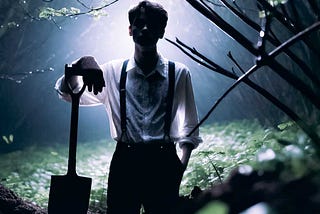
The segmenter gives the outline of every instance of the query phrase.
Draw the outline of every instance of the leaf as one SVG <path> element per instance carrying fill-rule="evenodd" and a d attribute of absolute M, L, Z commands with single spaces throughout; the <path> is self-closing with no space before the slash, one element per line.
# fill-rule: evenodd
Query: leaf
<path fill-rule="evenodd" d="M 290 122 L 282 123 L 277 126 L 279 129 L 280 130 L 282 131 L 288 128 L 289 127 L 291 127 L 295 125 L 296 124 L 292 121 L 288 121 Z"/>
<path fill-rule="evenodd" d="M 9 136 L 9 140 L 12 144 L 14 138 L 12 134 L 10 134 Z"/>
<path fill-rule="evenodd" d="M 51 155 L 56 156 L 58 155 L 58 153 L 53 151 L 51 151 Z"/>
<path fill-rule="evenodd" d="M 5 136 L 2 136 L 2 139 L 7 143 L 5 144 L 10 144 L 10 143 L 9 139 Z"/>
<path fill-rule="evenodd" d="M 220 201 L 214 201 L 209 203 L 199 211 L 195 213 L 198 214 L 213 214 L 211 213 L 218 214 L 227 214 L 229 210 L 228 206 L 224 203 Z"/>
<path fill-rule="evenodd" d="M 56 9 L 49 7 L 43 7 L 45 8 L 41 8 L 40 12 L 38 16 L 39 16 L 39 18 L 47 19 L 51 19 L 53 17 L 69 16 L 79 14 L 81 12 L 80 9 L 73 7 L 72 7 L 69 9 L 65 7 L 64 7 L 60 9 Z"/>
<path fill-rule="evenodd" d="M 8 22 L 7 24 L 8 28 L 12 28 L 19 27 L 19 23 L 18 25 L 17 23 L 13 21 L 14 22 Z"/>
<path fill-rule="evenodd" d="M 274 7 L 278 5 L 279 4 L 283 4 L 287 3 L 288 0 L 268 0 L 269 4 Z"/>
<path fill-rule="evenodd" d="M 272 149 L 268 148 L 268 149 L 260 151 L 257 155 L 257 158 L 258 162 L 269 161 L 275 159 L 276 155 L 276 154 Z"/>
<path fill-rule="evenodd" d="M 77 14 L 81 12 L 81 10 L 77 8 L 71 7 L 69 11 L 71 15 L 72 14 L 74 14 L 72 15 Z"/>

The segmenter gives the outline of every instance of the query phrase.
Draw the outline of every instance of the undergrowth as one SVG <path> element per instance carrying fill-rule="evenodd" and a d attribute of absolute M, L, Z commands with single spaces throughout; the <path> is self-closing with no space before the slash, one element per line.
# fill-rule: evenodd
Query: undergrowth
<path fill-rule="evenodd" d="M 236 122 L 223 124 L 216 124 L 205 127 L 201 129 L 201 134 L 204 142 L 194 151 L 189 163 L 189 166 L 185 173 L 181 188 L 182 194 L 187 194 L 194 186 L 198 186 L 203 189 L 213 186 L 224 181 L 228 176 L 231 170 L 238 167 L 243 171 L 260 170 L 281 170 L 280 178 L 286 181 L 299 178 L 312 172 L 317 172 L 320 168 L 319 158 L 315 155 L 315 151 L 309 139 L 294 123 L 290 122 L 280 124 L 275 128 L 263 128 L 258 122 L 252 121 L 240 121 Z"/>
<path fill-rule="evenodd" d="M 275 170 L 281 168 L 281 179 L 285 180 L 298 178 L 320 169 L 320 163 L 307 136 L 292 122 L 281 124 L 276 128 L 264 128 L 254 121 L 238 121 L 224 124 L 215 124 L 201 128 L 200 132 L 203 141 L 196 150 L 194 150 L 187 169 L 184 175 L 180 190 L 181 195 L 188 195 L 194 186 L 198 186 L 203 189 L 208 188 L 224 181 L 232 170 L 237 167 L 244 171 L 257 170 Z M 49 146 L 32 145 L 23 150 L 0 155 L 0 175 L 1 183 L 16 192 L 19 196 L 43 207 L 47 207 L 51 175 L 61 175 L 67 172 L 67 164 L 68 144 L 57 144 Z M 90 201 L 90 209 L 96 213 L 105 213 L 106 204 L 107 174 L 115 144 L 112 142 L 100 141 L 96 142 L 79 143 L 77 157 L 78 174 L 92 178 L 93 182 Z"/>

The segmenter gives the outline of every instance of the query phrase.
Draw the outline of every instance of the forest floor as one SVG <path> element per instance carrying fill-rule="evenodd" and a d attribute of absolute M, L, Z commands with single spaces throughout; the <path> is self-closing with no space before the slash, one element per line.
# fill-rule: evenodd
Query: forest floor
<path fill-rule="evenodd" d="M 204 142 L 194 151 L 188 167 L 184 175 L 180 190 L 181 196 L 181 205 L 179 212 L 184 214 L 191 213 L 203 214 L 216 213 L 237 213 L 249 209 L 257 209 L 264 213 L 303 213 L 320 213 L 320 178 L 319 173 L 320 163 L 312 144 L 302 131 L 290 122 L 282 124 L 275 128 L 265 128 L 253 121 L 241 121 L 225 124 L 215 124 L 201 128 L 201 136 Z M 63 175 L 67 171 L 67 144 L 56 143 L 49 146 L 37 144 L 28 147 L 24 149 L 0 155 L 0 210 L 0 214 L 17 213 L 45 213 L 48 202 L 51 175 Z M 114 148 L 114 142 L 98 141 L 100 142 L 79 142 L 77 158 L 78 173 L 87 177 L 91 177 L 93 181 L 89 207 L 90 213 L 105 213 L 106 203 L 107 173 Z"/>

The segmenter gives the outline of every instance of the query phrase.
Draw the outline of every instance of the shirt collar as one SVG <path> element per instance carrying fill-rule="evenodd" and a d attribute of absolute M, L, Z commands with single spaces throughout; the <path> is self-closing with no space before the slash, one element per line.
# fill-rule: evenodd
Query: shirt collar
<path fill-rule="evenodd" d="M 163 68 L 168 64 L 168 60 L 161 56 L 163 55 L 159 54 L 159 58 L 155 68 L 150 74 L 151 75 L 156 72 L 158 72 L 161 76 L 166 77 L 166 73 L 167 73 L 166 69 Z M 141 71 L 142 74 L 142 72 L 140 68 L 139 68 L 134 59 L 134 56 L 132 55 L 129 60 L 127 67 L 127 72 L 131 70 Z"/>

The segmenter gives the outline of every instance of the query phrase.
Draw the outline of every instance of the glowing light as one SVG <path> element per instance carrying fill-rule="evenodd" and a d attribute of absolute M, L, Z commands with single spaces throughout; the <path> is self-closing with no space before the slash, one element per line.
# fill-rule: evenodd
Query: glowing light
<path fill-rule="evenodd" d="M 244 165 L 240 166 L 238 170 L 240 174 L 248 175 L 248 174 L 252 173 L 253 169 L 251 166 L 247 165 Z"/>
<path fill-rule="evenodd" d="M 268 149 L 258 154 L 258 160 L 259 162 L 273 160 L 276 156 L 275 152 L 271 149 Z"/>

